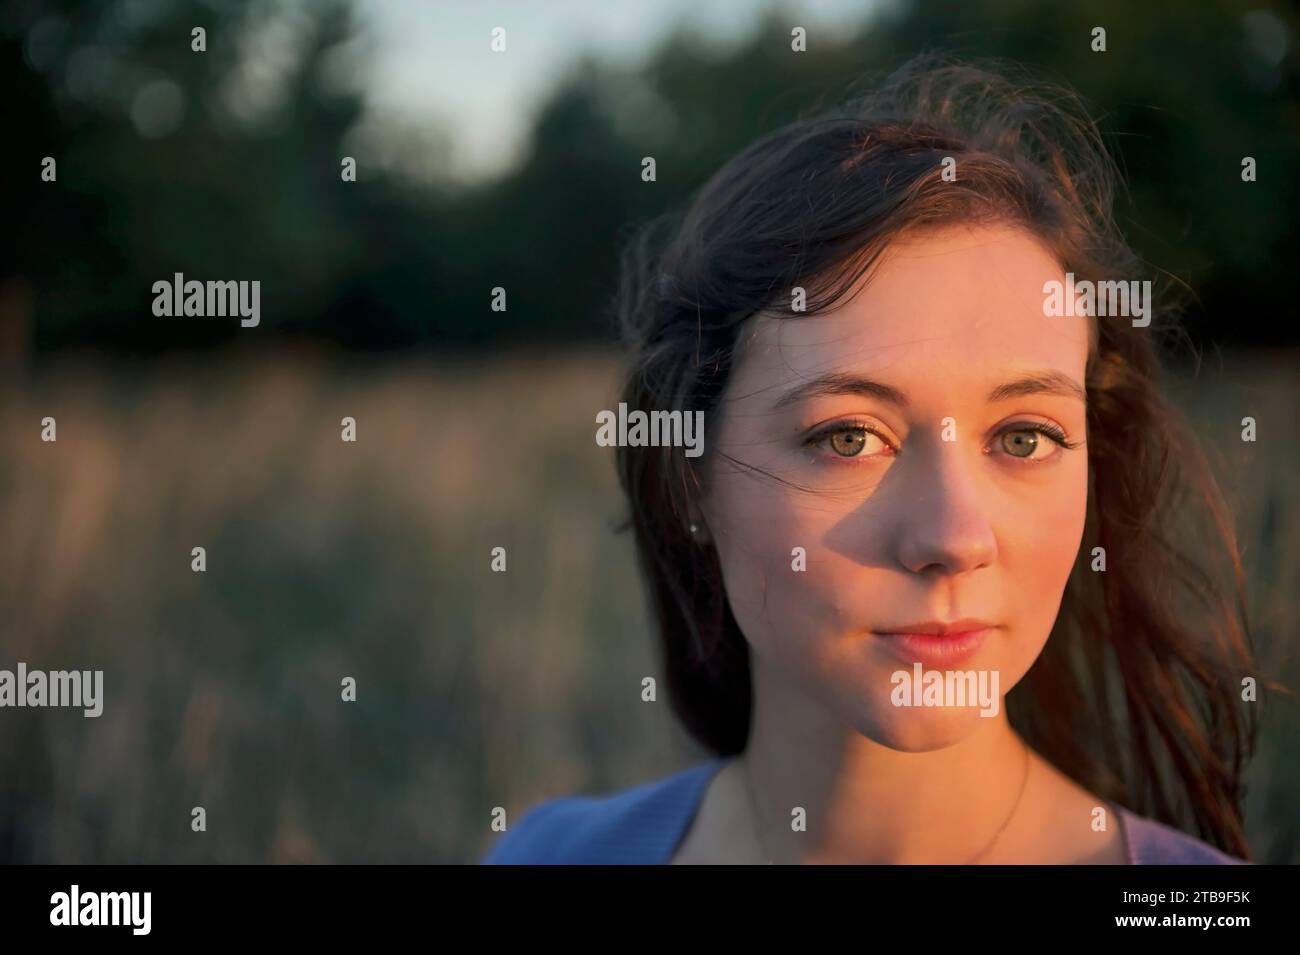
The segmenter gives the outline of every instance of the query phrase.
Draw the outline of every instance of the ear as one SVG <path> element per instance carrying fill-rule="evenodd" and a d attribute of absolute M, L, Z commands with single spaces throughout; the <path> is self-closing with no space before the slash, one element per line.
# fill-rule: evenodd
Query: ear
<path fill-rule="evenodd" d="M 693 542 L 700 544 L 707 544 L 712 542 L 711 532 L 701 510 L 695 505 L 691 505 L 688 510 L 687 531 Z"/>

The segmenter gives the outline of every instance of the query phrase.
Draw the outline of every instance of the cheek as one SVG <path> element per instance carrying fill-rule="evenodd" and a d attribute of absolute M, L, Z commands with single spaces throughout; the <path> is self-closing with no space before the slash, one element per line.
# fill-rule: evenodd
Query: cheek
<path fill-rule="evenodd" d="M 1075 563 L 1085 524 L 1087 500 L 1087 467 L 1085 462 L 1042 491 L 1022 498 L 1002 520 L 999 535 L 999 561 L 1017 609 L 1029 615 L 1054 619 L 1062 592 Z"/>
<path fill-rule="evenodd" d="M 795 490 L 733 474 L 717 482 L 712 504 L 706 510 L 721 564 L 727 597 L 741 630 L 760 653 L 777 643 L 802 643 L 804 635 L 819 632 L 836 614 L 836 583 L 819 544 L 835 516 L 815 500 Z"/>
<path fill-rule="evenodd" d="M 1087 468 L 1086 461 L 1040 492 L 1022 497 L 1014 509 L 1000 520 L 998 574 L 1003 606 L 1012 629 L 1004 651 L 994 665 L 1000 668 L 1002 693 L 1011 691 L 1042 653 L 1056 621 L 1067 583 L 1075 565 L 1085 523 L 1087 502 Z"/>
<path fill-rule="evenodd" d="M 732 481 L 718 484 L 718 507 L 711 519 L 728 603 L 755 659 L 766 662 L 766 672 L 809 700 L 813 699 L 872 737 L 880 720 L 866 715 L 887 703 L 890 671 L 873 654 L 863 629 L 871 623 L 872 594 L 887 594 L 889 573 L 828 549 L 824 543 L 828 531 L 844 518 L 840 502 L 736 475 Z"/>

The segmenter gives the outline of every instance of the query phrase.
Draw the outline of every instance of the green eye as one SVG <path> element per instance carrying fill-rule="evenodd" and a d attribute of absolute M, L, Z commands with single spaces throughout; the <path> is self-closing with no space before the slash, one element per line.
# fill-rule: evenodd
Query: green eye
<path fill-rule="evenodd" d="M 807 439 L 804 444 L 809 448 L 828 449 L 838 458 L 854 458 L 858 457 L 873 458 L 889 451 L 890 447 L 884 439 L 869 427 L 853 423 L 841 422 L 822 429 Z"/>
<path fill-rule="evenodd" d="M 1040 434 L 1036 431 L 1026 430 L 1004 432 L 1001 437 L 1002 445 L 1007 453 L 1015 457 L 1024 458 L 1032 457 L 1040 442 Z"/>
<path fill-rule="evenodd" d="M 832 433 L 829 437 L 830 446 L 839 456 L 850 457 L 860 454 L 866 443 L 868 433 L 863 429 L 846 429 Z"/>

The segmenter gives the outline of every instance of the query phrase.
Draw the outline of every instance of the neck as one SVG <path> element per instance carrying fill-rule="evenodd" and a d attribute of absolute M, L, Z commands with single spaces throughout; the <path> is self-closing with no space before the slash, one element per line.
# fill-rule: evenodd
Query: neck
<path fill-rule="evenodd" d="M 752 830 L 757 826 L 756 849 L 763 861 L 898 864 L 937 864 L 995 860 L 998 846 L 1012 837 L 1025 795 L 1026 748 L 1007 720 L 1004 706 L 995 717 L 979 718 L 951 744 L 927 751 L 909 751 L 876 742 L 828 714 L 825 708 L 771 680 L 756 665 L 753 721 L 746 751 L 736 765 Z M 804 809 L 806 831 L 792 830 L 795 807 Z"/>

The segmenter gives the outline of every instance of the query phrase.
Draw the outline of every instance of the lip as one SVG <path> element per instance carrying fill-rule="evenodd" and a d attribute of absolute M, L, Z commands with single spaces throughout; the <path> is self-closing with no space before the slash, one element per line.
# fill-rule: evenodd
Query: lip
<path fill-rule="evenodd" d="M 889 651 L 906 663 L 919 663 L 940 669 L 957 667 L 975 655 L 998 627 L 981 620 L 966 619 L 948 623 L 930 622 L 874 631 Z"/>

